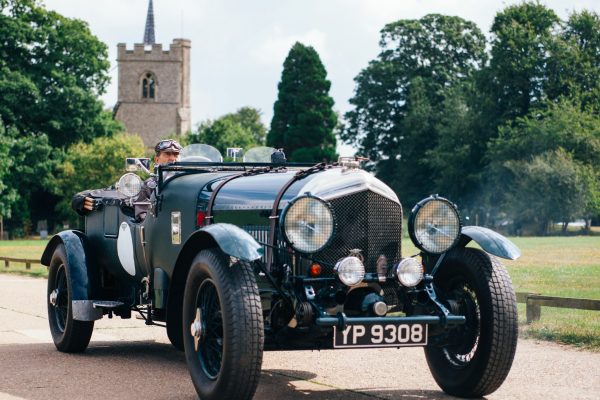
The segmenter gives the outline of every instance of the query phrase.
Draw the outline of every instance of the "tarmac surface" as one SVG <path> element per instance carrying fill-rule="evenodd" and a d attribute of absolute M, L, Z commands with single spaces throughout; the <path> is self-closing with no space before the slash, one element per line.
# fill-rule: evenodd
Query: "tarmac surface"
<path fill-rule="evenodd" d="M 90 346 L 83 354 L 66 354 L 56 351 L 49 332 L 45 303 L 46 280 L 0 273 L 0 399 L 100 399 L 195 399 L 196 395 L 187 370 L 184 354 L 170 345 L 163 327 L 147 327 L 141 320 L 102 319 L 96 323 Z M 452 399 L 440 390 L 429 372 L 422 349 L 418 348 L 378 349 L 279 352 L 265 352 L 260 383 L 254 399 Z M 600 353 L 587 352 L 546 342 L 520 340 L 512 369 L 505 383 L 488 399 L 600 399 Z"/>

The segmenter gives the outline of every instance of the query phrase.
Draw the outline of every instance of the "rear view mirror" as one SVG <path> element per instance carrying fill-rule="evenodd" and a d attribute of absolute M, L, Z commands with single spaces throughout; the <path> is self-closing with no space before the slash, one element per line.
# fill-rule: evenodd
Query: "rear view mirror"
<path fill-rule="evenodd" d="M 127 158 L 125 168 L 126 166 L 126 171 L 130 172 L 139 171 L 143 171 L 147 173 L 150 173 L 149 168 L 150 170 L 150 159 L 148 158 Z"/>

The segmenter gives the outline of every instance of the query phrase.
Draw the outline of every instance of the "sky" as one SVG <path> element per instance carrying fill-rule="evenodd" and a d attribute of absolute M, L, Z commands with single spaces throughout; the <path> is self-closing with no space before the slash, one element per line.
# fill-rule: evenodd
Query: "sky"
<path fill-rule="evenodd" d="M 174 38 L 191 39 L 191 101 L 193 126 L 202 121 L 217 118 L 245 106 L 257 107 L 267 128 L 270 124 L 284 61 L 291 46 L 297 41 L 314 47 L 319 54 L 332 84 L 330 94 L 335 102 L 334 109 L 342 114 L 351 109 L 349 102 L 355 90 L 354 78 L 379 52 L 379 32 L 388 23 L 402 19 L 417 19 L 429 13 L 452 14 L 474 22 L 488 35 L 495 14 L 507 6 L 521 2 L 515 0 L 255 0 L 153 0 L 156 40 L 166 49 Z M 118 43 L 126 43 L 129 49 L 143 40 L 148 0 L 44 0 L 46 7 L 68 17 L 81 19 L 88 23 L 92 33 L 108 45 L 112 81 L 102 99 L 111 109 L 117 99 L 116 49 Z M 564 20 L 572 12 L 587 9 L 600 13 L 600 0 L 547 0 L 540 2 L 551 8 Z M 341 148 L 343 154 L 351 151 L 347 148 Z"/>

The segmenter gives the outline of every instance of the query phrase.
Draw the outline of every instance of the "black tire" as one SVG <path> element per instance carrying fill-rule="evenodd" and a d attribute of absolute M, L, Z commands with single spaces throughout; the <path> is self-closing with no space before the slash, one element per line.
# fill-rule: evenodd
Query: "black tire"
<path fill-rule="evenodd" d="M 518 325 L 516 299 L 510 278 L 506 270 L 497 259 L 480 250 L 471 248 L 461 248 L 452 251 L 448 254 L 436 276 L 434 282 L 438 296 L 451 310 L 467 317 L 467 323 L 455 328 L 450 332 L 448 342 L 443 346 L 431 344 L 424 349 L 428 364 L 434 378 L 440 387 L 448 394 L 464 397 L 480 397 L 494 392 L 503 382 L 509 373 L 516 350 L 518 334 Z"/>
<path fill-rule="evenodd" d="M 184 294 L 183 315 L 183 335 L 186 358 L 194 386 L 200 398 L 204 400 L 217 399 L 251 399 L 256 391 L 260 375 L 264 343 L 264 337 L 261 302 L 253 270 L 249 264 L 240 262 L 230 266 L 229 258 L 218 249 L 202 250 L 194 259 L 188 275 Z M 199 339 L 192 336 L 192 324 L 196 321 L 201 321 L 202 333 Z"/>
<path fill-rule="evenodd" d="M 183 335 L 182 326 L 181 313 L 182 315 L 181 307 L 178 307 L 178 309 L 169 311 L 177 312 L 180 316 L 168 321 L 166 326 L 167 334 L 168 338 L 171 343 L 176 349 L 180 351 L 184 351 Z"/>
<path fill-rule="evenodd" d="M 61 244 L 56 247 L 51 260 L 48 275 L 47 298 L 47 304 L 49 325 L 54 344 L 59 351 L 69 353 L 83 352 L 87 347 L 90 341 L 92 334 L 94 325 L 94 321 L 77 321 L 73 319 L 71 303 L 72 297 L 72 292 L 70 276 L 70 269 L 64 246 L 65 245 Z"/>

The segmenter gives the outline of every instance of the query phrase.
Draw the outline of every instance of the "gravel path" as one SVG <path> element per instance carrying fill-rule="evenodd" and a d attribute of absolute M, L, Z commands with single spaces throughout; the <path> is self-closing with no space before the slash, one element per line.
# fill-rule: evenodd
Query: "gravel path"
<path fill-rule="evenodd" d="M 0 380 L 0 399 L 46 399 L 50 398 L 87 399 L 193 399 L 195 395 L 187 370 L 183 354 L 170 346 L 163 328 L 145 326 L 140 320 L 103 319 L 97 322 L 90 347 L 80 356 L 58 353 L 51 342 L 45 308 L 46 280 L 0 274 L 0 365 L 2 376 Z M 450 399 L 435 384 L 427 367 L 421 348 L 328 351 L 265 352 L 263 371 L 255 399 Z M 547 342 L 520 340 L 512 370 L 502 387 L 487 398 L 495 399 L 600 399 L 600 353 L 587 352 Z"/>

